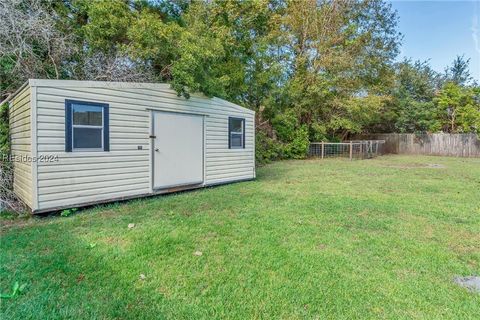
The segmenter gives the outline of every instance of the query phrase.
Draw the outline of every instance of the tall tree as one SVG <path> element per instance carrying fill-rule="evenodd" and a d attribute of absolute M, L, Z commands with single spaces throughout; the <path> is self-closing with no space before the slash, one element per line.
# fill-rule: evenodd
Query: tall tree
<path fill-rule="evenodd" d="M 291 58 L 287 70 L 291 74 L 288 89 L 287 107 L 293 107 L 303 123 L 308 124 L 312 135 L 316 135 L 313 124 L 321 124 L 321 129 L 332 135 L 344 137 L 349 133 L 359 132 L 368 121 L 374 118 L 373 114 L 378 113 L 387 98 L 387 89 L 393 78 L 392 62 L 398 51 L 399 35 L 396 29 L 397 17 L 390 5 L 380 1 L 309 1 L 289 1 L 283 27 L 290 42 L 286 46 Z"/>
<path fill-rule="evenodd" d="M 170 81 L 178 93 L 186 95 L 193 91 L 200 91 L 209 95 L 214 95 L 227 98 L 232 101 L 239 102 L 253 109 L 258 109 L 270 90 L 279 84 L 277 79 L 281 72 L 281 68 L 271 51 L 276 40 L 274 33 L 278 31 L 277 16 L 282 7 L 274 1 L 231 1 L 194 2 L 185 9 L 179 21 L 171 22 L 163 21 L 160 13 L 150 11 L 141 13 L 127 32 L 130 41 L 127 48 L 131 56 L 147 60 L 165 80 Z"/>
<path fill-rule="evenodd" d="M 462 86 L 467 85 L 472 81 L 472 78 L 469 71 L 469 67 L 470 59 L 467 59 L 463 56 L 457 56 L 454 60 L 451 66 L 448 66 L 445 71 L 445 79 L 454 83 Z"/>
<path fill-rule="evenodd" d="M 444 85 L 442 89 L 434 100 L 437 107 L 437 117 L 441 123 L 443 131 L 453 133 L 466 133 L 471 132 L 480 133 L 480 88 L 461 86 L 453 81 L 449 81 Z"/>
<path fill-rule="evenodd" d="M 440 130 L 441 125 L 436 116 L 435 106 L 433 100 L 441 86 L 441 76 L 431 68 L 427 61 L 413 61 L 406 59 L 396 65 L 396 78 L 394 88 L 392 92 L 393 97 L 392 104 L 388 106 L 391 108 L 390 120 L 384 118 L 384 125 L 391 121 L 391 125 L 387 127 L 387 131 L 404 132 L 432 132 Z"/>

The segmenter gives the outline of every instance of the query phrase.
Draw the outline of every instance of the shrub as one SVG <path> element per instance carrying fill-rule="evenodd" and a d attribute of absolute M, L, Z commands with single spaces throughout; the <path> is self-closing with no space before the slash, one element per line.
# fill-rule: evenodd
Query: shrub
<path fill-rule="evenodd" d="M 298 118 L 293 110 L 290 110 L 278 115 L 272 120 L 272 126 L 278 139 L 278 148 L 273 152 L 278 153 L 276 158 L 287 159 L 302 159 L 306 157 L 308 152 L 310 135 L 308 127 L 305 125 L 301 125 Z M 323 129 L 319 127 L 316 129 L 315 136 L 321 138 L 323 137 Z M 275 140 L 272 144 L 275 144 Z"/>
<path fill-rule="evenodd" d="M 10 150 L 9 119 L 8 114 L 8 104 L 0 105 L 0 212 L 6 210 L 15 212 L 19 212 L 24 210 L 23 206 L 16 197 L 13 192 L 13 163 L 9 160 Z"/>
<path fill-rule="evenodd" d="M 2 157 L 2 162 L 9 153 L 10 151 L 9 127 L 8 108 L 8 104 L 4 103 L 6 104 L 0 105 L 0 154 Z"/>
<path fill-rule="evenodd" d="M 290 110 L 278 115 L 272 120 L 272 126 L 276 133 L 278 139 L 282 142 L 291 142 L 295 137 L 295 131 L 298 126 L 299 121 L 295 114 L 292 110 Z"/>
<path fill-rule="evenodd" d="M 63 217 L 67 217 L 73 214 L 78 211 L 78 208 L 69 208 L 71 209 L 66 209 L 61 212 L 60 215 Z"/>
<path fill-rule="evenodd" d="M 293 139 L 291 142 L 284 144 L 282 157 L 286 159 L 303 159 L 307 156 L 310 143 L 309 140 L 309 135 L 307 126 L 304 125 L 294 131 L 293 135 Z"/>
<path fill-rule="evenodd" d="M 255 152 L 256 164 L 259 165 L 265 164 L 275 160 L 279 159 L 281 154 L 281 146 L 279 142 L 268 136 L 265 132 L 261 131 L 256 131 L 256 148 Z"/>
<path fill-rule="evenodd" d="M 292 141 L 285 142 L 269 137 L 266 132 L 258 130 L 256 133 L 256 164 L 259 165 L 265 164 L 275 160 L 286 159 L 302 159 L 306 157 L 308 153 L 309 143 L 309 134 L 307 126 L 304 125 L 289 132 L 289 135 Z M 286 131 L 283 131 L 284 134 Z"/>
<path fill-rule="evenodd" d="M 311 124 L 310 129 L 310 135 L 309 133 L 312 142 L 315 142 L 328 141 L 327 134 L 327 129 L 325 125 L 315 122 Z"/>

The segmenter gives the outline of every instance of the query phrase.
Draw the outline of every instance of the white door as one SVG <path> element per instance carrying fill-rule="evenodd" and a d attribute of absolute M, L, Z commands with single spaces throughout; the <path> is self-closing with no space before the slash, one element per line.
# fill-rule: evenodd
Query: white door
<path fill-rule="evenodd" d="M 204 143 L 203 116 L 187 114 L 163 112 L 153 112 L 153 119 L 154 137 L 153 150 L 154 189 L 168 188 L 177 186 L 199 184 L 203 183 L 203 149 Z"/>

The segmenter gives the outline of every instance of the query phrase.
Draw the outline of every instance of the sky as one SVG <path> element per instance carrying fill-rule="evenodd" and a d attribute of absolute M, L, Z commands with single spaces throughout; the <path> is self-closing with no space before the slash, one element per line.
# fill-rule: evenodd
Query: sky
<path fill-rule="evenodd" d="M 402 46 L 399 58 L 409 57 L 415 60 L 429 60 L 433 70 L 443 72 L 446 66 L 451 65 L 456 55 L 463 55 L 470 60 L 470 72 L 473 78 L 480 82 L 480 0 L 470 1 L 420 1 L 392 0 L 393 9 L 397 10 L 399 17 L 399 30 L 403 36 Z"/>

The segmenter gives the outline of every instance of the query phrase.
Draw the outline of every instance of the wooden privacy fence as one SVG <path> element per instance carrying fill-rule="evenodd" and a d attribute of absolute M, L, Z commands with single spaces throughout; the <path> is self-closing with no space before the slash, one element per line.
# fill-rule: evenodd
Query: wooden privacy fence
<path fill-rule="evenodd" d="M 374 134 L 361 136 L 361 138 L 370 139 L 381 139 L 385 141 L 384 149 L 385 153 L 404 154 L 434 155 L 445 156 L 468 157 L 480 157 L 480 138 L 475 134 L 397 134 L 393 133 L 391 134 Z"/>
<path fill-rule="evenodd" d="M 310 157 L 328 158 L 335 157 L 340 157 L 349 158 L 350 160 L 357 159 L 365 159 L 372 158 L 383 153 L 385 148 L 383 148 L 385 141 L 381 140 L 358 140 L 356 141 L 351 141 L 339 143 L 321 142 L 314 142 L 310 143 L 309 152 Z"/>

